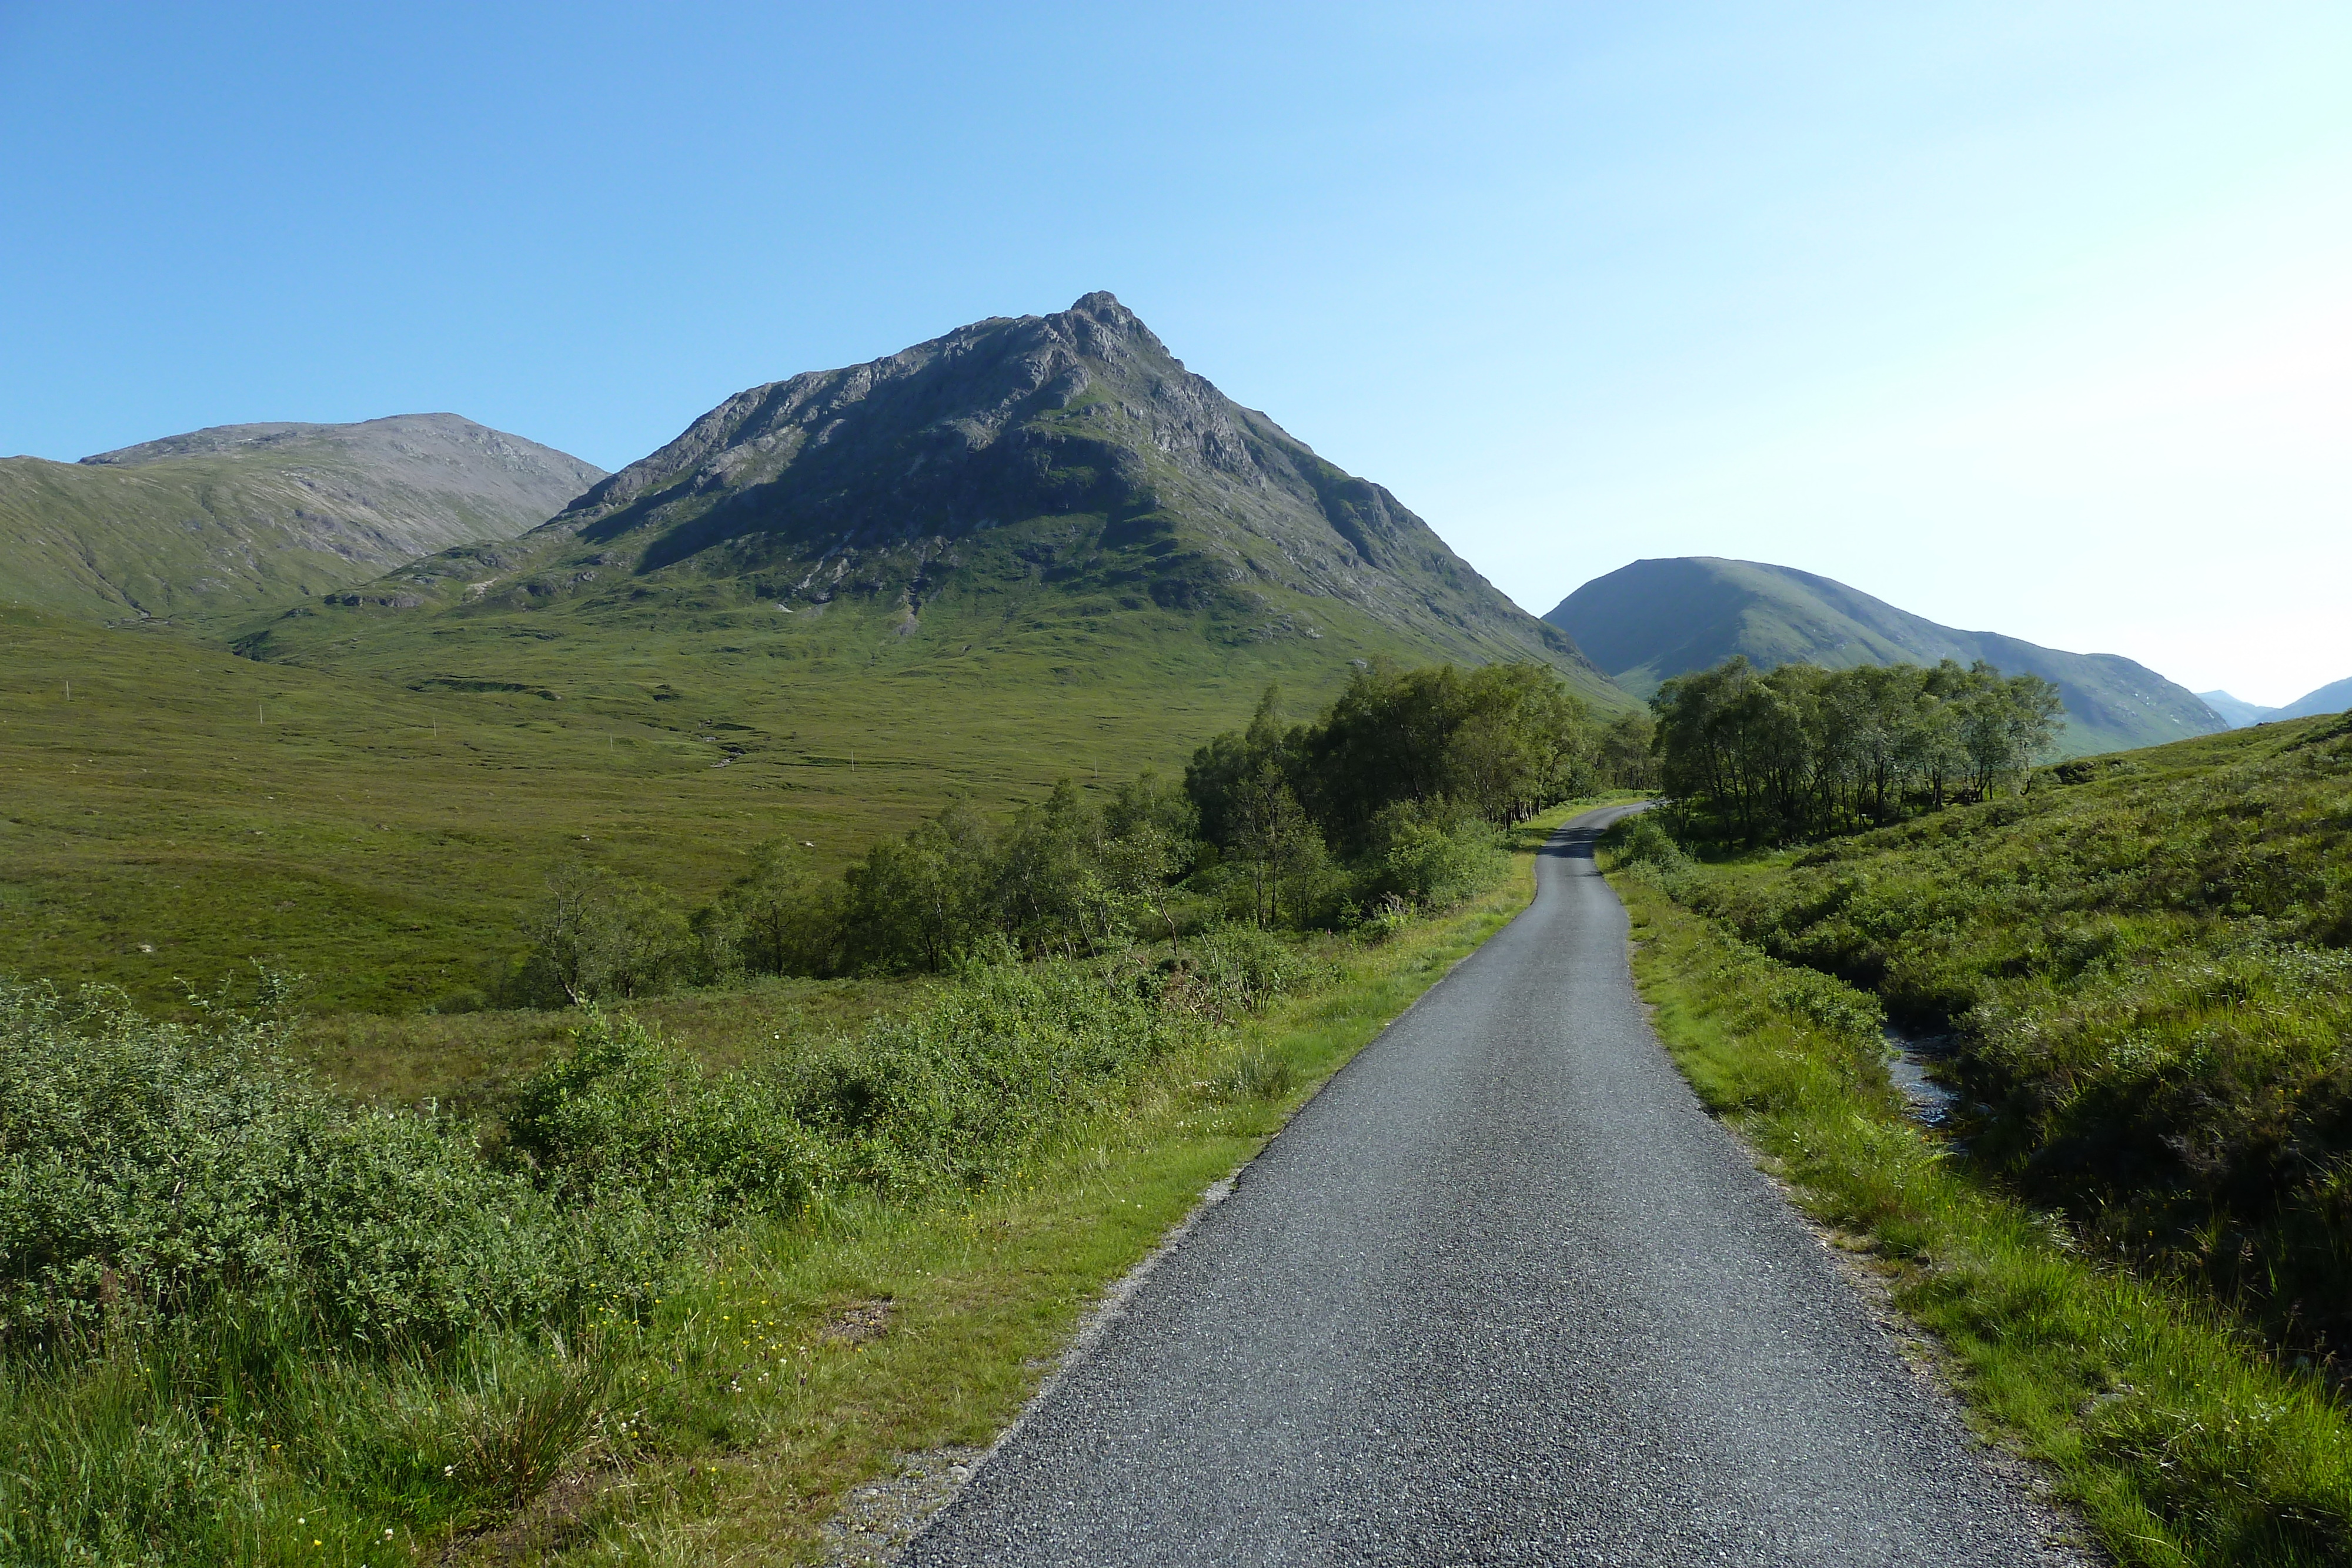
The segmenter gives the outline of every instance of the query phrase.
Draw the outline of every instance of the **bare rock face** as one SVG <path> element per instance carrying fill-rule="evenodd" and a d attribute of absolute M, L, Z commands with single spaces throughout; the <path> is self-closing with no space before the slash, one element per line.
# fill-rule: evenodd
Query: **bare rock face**
<path fill-rule="evenodd" d="M 904 598 L 911 612 L 966 573 L 1021 569 L 1176 611 L 1258 612 L 1279 598 L 1296 621 L 1301 601 L 1343 601 L 1434 651 L 1465 658 L 1530 657 L 1556 664 L 1587 685 L 1603 684 L 1566 636 L 1513 606 L 1384 488 L 1339 471 L 1261 413 L 1240 407 L 1172 356 L 1149 328 L 1108 293 L 1096 292 L 1055 315 L 983 320 L 866 364 L 795 376 L 737 393 L 658 451 L 590 487 L 529 541 L 559 546 L 534 564 L 559 581 L 585 561 L 625 561 L 632 573 L 757 577 L 766 595 L 821 597 L 847 587 Z"/>

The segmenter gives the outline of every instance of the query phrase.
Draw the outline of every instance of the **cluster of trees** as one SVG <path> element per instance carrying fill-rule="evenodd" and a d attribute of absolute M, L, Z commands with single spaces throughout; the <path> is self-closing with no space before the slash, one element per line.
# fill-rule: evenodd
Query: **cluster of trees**
<path fill-rule="evenodd" d="M 1966 669 L 1948 659 L 1933 668 L 1902 664 L 1832 671 L 1801 663 L 1761 673 L 1738 655 L 1711 669 L 1670 680 L 1653 697 L 1657 780 L 1686 833 L 1763 843 L 1893 821 L 1911 810 L 1989 797 L 2007 782 L 2023 783 L 2055 740 L 2063 714 L 2056 686 L 2032 674 L 2005 677 L 1982 661 Z"/>
<path fill-rule="evenodd" d="M 1285 727 L 1277 721 L 1278 694 L 1270 690 L 1246 729 L 1221 734 L 1197 751 L 1185 775 L 1185 794 L 1195 808 L 1207 882 L 1246 892 L 1250 915 L 1261 925 L 1328 923 L 1372 904 L 1442 902 L 1458 896 L 1493 873 L 1497 832 L 1551 805 L 1593 789 L 1600 737 L 1588 712 L 1549 667 L 1511 663 L 1465 671 L 1448 665 L 1398 671 L 1377 664 L 1360 667 L 1340 696 L 1315 722 Z"/>
<path fill-rule="evenodd" d="M 961 954 L 1003 943 L 1026 955 L 1095 956 L 1140 940 L 1165 941 L 1180 957 L 1187 934 L 1227 919 L 1264 927 L 1340 926 L 1458 899 L 1484 886 L 1504 865 L 1499 831 L 1555 802 L 1591 790 L 1610 759 L 1637 776 L 1649 766 L 1646 716 L 1601 727 L 1548 667 L 1512 664 L 1473 670 L 1360 668 L 1340 697 L 1312 722 L 1285 727 L 1272 689 L 1246 728 L 1220 735 L 1197 751 L 1180 785 L 1145 773 L 1098 801 L 1066 780 L 1002 823 L 959 800 L 903 835 L 878 841 L 840 877 L 820 875 L 807 848 L 787 838 L 761 846 L 750 870 L 689 917 L 658 887 L 577 863 L 559 871 L 528 927 L 530 954 L 513 1000 L 646 996 L 680 981 L 740 972 L 816 976 L 942 970 Z"/>

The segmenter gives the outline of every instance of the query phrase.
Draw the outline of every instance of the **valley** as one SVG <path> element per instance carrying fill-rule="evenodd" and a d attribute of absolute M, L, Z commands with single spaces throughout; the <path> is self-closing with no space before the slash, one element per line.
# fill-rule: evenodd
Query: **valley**
<path fill-rule="evenodd" d="M 1455 1264 L 1498 1233 L 1459 1214 L 1464 1110 L 1414 1076 L 1475 1047 L 1492 1082 L 1558 1081 L 1467 1117 L 1594 1179 L 1510 1224 L 1523 1279 L 1580 1243 L 1545 1228 L 1671 1192 L 1685 1243 L 1652 1271 L 1601 1269 L 1562 1294 L 1588 1305 L 1639 1273 L 1642 1319 L 1706 1298 L 1727 1324 L 1769 1310 L 1812 1349 L 1795 1371 L 1760 1346 L 1735 1370 L 1774 1393 L 1686 1418 L 1696 1444 L 1800 1406 L 1819 1483 L 1843 1486 L 1854 1396 L 1900 1368 L 1878 1324 L 1809 1339 L 1849 1291 L 1717 1128 L 1684 1117 L 1692 1089 L 1939 1333 L 1979 1429 L 2034 1459 L 2122 1561 L 2227 1565 L 2327 1560 L 2352 1527 L 2339 1385 L 2341 722 L 2210 706 L 2136 663 L 1944 628 L 1811 573 L 1716 559 L 1638 561 L 1529 616 L 1380 485 L 1344 473 L 1192 371 L 1114 297 L 980 321 L 876 361 L 748 388 L 616 474 L 453 416 L 209 429 L 74 464 L 0 464 L 0 1027 L 8 1030 L 0 1218 L 27 1238 L 0 1273 L 0 1546 L 25 1558 L 377 1563 L 381 1543 L 452 1562 L 601 1560 L 646 1539 L 724 1541 L 747 1561 L 805 1561 L 852 1490 L 909 1455 L 986 1443 L 1019 1409 L 1091 1301 L 1365 1046 L 1377 1176 L 1413 1193 Z M 1938 1437 L 1905 1462 L 1948 1496 L 1902 1550 L 1945 1561 L 1990 1509 L 2010 1559 L 2053 1529 L 2006 1472 L 1959 1475 Z M 1968 1103 L 1940 1133 L 1906 1122 L 1877 1031 L 1888 1017 L 1961 1041 L 1941 1068 Z M 1635 1007 L 1615 896 L 1564 861 L 1642 797 L 1665 805 L 1603 840 L 1658 1036 Z M 1245 1212 L 1310 1237 L 1378 1183 L 1361 1173 Z M 1591 1340 L 1547 1373 L 1562 1389 L 1629 1347 L 1559 1303 L 1520 1325 Z M 2278 1412 L 2270 1448 L 2234 1458 L 2164 1422 L 2193 1403 L 2202 1433 Z M 1774 1516 L 1797 1539 L 1893 1538 L 1861 1507 Z M 1725 1488 L 1726 1512 L 1763 1483 L 1639 1461 L 1623 1484 Z M 1474 1031 L 1386 1026 L 1507 926 L 1510 935 L 1412 1017 L 1471 1019 Z M 1259 1344 L 1334 1422 L 1312 1343 Z M 1892 1453 L 1949 1416 L 1917 1388 L 1874 1445 Z M 1679 1174 L 1628 1183 L 1621 1166 L 1665 1118 Z M 1019 1533 L 1031 1507 L 980 1501 L 940 1529 Z M 234 1399 L 186 1394 L 228 1357 L 259 1369 Z M 1691 1258 L 1738 1255 L 1747 1282 L 1676 1281 Z M 1397 1106 L 1423 1114 L 1419 1164 L 1396 1158 Z M 2067 1305 L 2063 1322 L 2018 1305 L 2025 1277 Z M 1484 1213 L 1535 1190 L 1498 1163 Z M 1648 1542 L 1654 1518 L 1617 1509 L 1611 1540 Z M 1562 1131 L 1588 1100 L 1616 1117 Z"/>

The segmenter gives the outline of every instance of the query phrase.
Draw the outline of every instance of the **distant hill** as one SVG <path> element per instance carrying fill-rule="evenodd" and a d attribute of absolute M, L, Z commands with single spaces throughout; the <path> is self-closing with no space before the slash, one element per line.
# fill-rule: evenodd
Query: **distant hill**
<path fill-rule="evenodd" d="M 2224 691 L 2217 691 L 2196 694 L 2233 728 L 2245 727 L 2278 716 L 2283 710 L 2245 702 Z"/>
<path fill-rule="evenodd" d="M 556 450 L 445 413 L 398 416 L 350 424 L 270 423 L 214 427 L 63 464 L 28 456 L 0 460 L 0 600 L 90 618 L 130 619 L 238 609 L 362 583 L 404 561 L 456 544 L 509 538 L 537 526 L 604 476 L 604 471 Z"/>
<path fill-rule="evenodd" d="M 1706 668 L 1737 653 L 1765 668 L 1801 661 L 1839 668 L 1872 664 L 1987 661 L 2007 674 L 2033 673 L 2055 683 L 2066 706 L 2065 751 L 2076 754 L 2140 747 L 2225 729 L 2228 721 L 2196 696 L 2128 658 L 2061 652 L 1995 633 L 1956 630 L 1929 622 L 1832 580 L 1783 567 L 1712 558 L 1643 559 L 1581 586 L 1546 616 L 1627 691 L 1645 696 L 1675 674 Z"/>
<path fill-rule="evenodd" d="M 2340 712 L 2352 707 L 2352 678 L 2347 678 L 2321 687 L 2297 699 L 2275 713 L 2278 718 L 2294 718 Z"/>

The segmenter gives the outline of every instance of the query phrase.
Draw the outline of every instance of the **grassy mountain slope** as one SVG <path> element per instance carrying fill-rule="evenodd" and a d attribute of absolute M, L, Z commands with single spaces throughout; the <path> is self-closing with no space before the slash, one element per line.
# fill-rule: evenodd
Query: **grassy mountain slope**
<path fill-rule="evenodd" d="M 1780 958 L 1825 970 L 1877 993 L 1898 1020 L 1952 1036 L 1941 1071 L 1967 1092 L 1975 1155 L 2040 1202 L 2063 1205 L 2102 1248 L 2152 1271 L 2200 1277 L 2292 1342 L 2317 1338 L 2339 1354 L 2352 1339 L 2352 1071 L 2345 1055 L 2352 988 L 2352 719 L 2294 720 L 2044 769 L 2031 792 L 1809 848 L 1694 871 L 1676 894 Z"/>
<path fill-rule="evenodd" d="M 413 558 L 460 543 L 511 538 L 541 522 L 604 475 L 568 455 L 448 415 L 424 413 L 342 425 L 279 423 L 216 427 L 64 464 L 27 456 L 0 460 L 0 600 L 102 620 L 226 612 L 351 587 Z"/>
<path fill-rule="evenodd" d="M 2341 712 L 2352 707 L 2352 677 L 2320 687 L 2276 711 L 2274 716 L 2282 718 L 2314 716 Z"/>
<path fill-rule="evenodd" d="M 1763 668 L 1803 661 L 1836 668 L 1874 664 L 1990 661 L 2005 674 L 2032 673 L 2056 683 L 2067 706 L 2063 750 L 2075 755 L 2155 744 L 2223 729 L 2227 722 L 2197 697 L 2135 662 L 2114 655 L 2066 653 L 2001 635 L 1946 628 L 1827 579 L 1787 568 L 1714 558 L 1643 559 L 1583 585 L 1546 615 L 1629 692 L 1645 696 L 1672 676 L 1707 667 L 1737 653 Z"/>
<path fill-rule="evenodd" d="M 662 450 L 604 481 L 544 526 L 509 544 L 457 548 L 394 571 L 354 601 L 295 610 L 239 643 L 248 654 L 417 680 L 499 678 L 614 702 L 636 701 L 662 667 L 638 656 L 647 638 L 681 637 L 694 679 L 778 714 L 833 697 L 847 671 L 890 670 L 962 692 L 958 705 L 977 727 L 994 721 L 995 694 L 1014 680 L 1120 688 L 1123 701 L 1148 705 L 1228 670 L 1293 678 L 1312 696 L 1338 684 L 1352 659 L 1543 660 L 1604 706 L 1626 701 L 1563 635 L 1512 605 L 1383 488 L 1347 476 L 1181 365 L 1138 319 L 1104 293 L 1054 316 L 988 319 L 869 364 L 794 377 L 731 397 Z"/>

